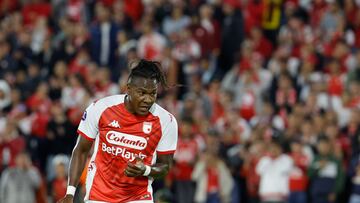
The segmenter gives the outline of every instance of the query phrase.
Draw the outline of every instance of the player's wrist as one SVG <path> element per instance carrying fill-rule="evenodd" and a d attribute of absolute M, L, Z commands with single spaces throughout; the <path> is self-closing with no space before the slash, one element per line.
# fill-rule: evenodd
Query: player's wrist
<path fill-rule="evenodd" d="M 145 170 L 143 174 L 143 176 L 149 176 L 149 175 L 151 172 L 151 166 L 147 165 L 145 165 Z"/>
<path fill-rule="evenodd" d="M 74 196 L 76 191 L 76 187 L 71 185 L 68 185 L 67 187 L 66 196 Z"/>

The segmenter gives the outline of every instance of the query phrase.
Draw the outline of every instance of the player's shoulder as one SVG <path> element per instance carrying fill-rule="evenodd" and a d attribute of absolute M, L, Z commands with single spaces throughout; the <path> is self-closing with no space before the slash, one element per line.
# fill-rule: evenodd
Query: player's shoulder
<path fill-rule="evenodd" d="M 165 109 L 156 103 L 155 103 L 153 107 L 150 111 L 153 115 L 159 117 L 160 121 L 160 122 L 165 123 L 173 123 L 177 124 L 177 122 L 175 116 Z"/>

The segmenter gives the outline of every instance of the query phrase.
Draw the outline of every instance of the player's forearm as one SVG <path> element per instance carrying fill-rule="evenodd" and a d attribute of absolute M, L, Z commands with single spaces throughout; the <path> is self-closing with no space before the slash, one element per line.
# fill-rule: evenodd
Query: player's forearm
<path fill-rule="evenodd" d="M 70 164 L 69 173 L 69 185 L 76 186 L 78 185 L 79 181 L 79 180 L 81 176 L 87 160 L 88 153 L 83 151 L 78 150 L 75 148 L 73 152 Z"/>
<path fill-rule="evenodd" d="M 169 171 L 170 167 L 169 164 L 157 163 L 159 164 L 156 164 L 152 166 L 151 167 L 151 171 L 149 175 L 150 176 L 154 178 L 162 178 L 166 176 Z"/>
<path fill-rule="evenodd" d="M 154 178 L 162 178 L 166 176 L 172 166 L 173 160 L 173 155 L 159 155 L 158 158 L 157 163 L 151 166 L 151 171 L 149 175 L 150 176 Z"/>
<path fill-rule="evenodd" d="M 151 171 L 149 176 L 153 177 L 154 178 L 161 178 L 165 177 L 168 172 L 169 172 L 170 166 L 167 164 L 159 163 L 160 164 L 156 164 L 152 166 L 151 167 Z"/>

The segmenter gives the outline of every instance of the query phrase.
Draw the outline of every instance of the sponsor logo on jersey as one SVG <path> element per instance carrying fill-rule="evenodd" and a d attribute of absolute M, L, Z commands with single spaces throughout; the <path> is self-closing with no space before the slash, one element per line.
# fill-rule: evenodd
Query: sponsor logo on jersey
<path fill-rule="evenodd" d="M 109 143 L 120 146 L 141 150 L 145 149 L 147 145 L 147 141 L 145 138 L 128 134 L 114 131 L 109 131 L 106 135 L 106 139 Z"/>
<path fill-rule="evenodd" d="M 81 119 L 83 121 L 85 121 L 87 116 L 87 111 L 84 111 L 84 112 Z"/>
<path fill-rule="evenodd" d="M 132 162 L 138 157 L 142 159 L 146 158 L 147 156 L 142 153 L 143 152 L 138 153 L 134 153 L 129 151 L 125 148 L 112 146 L 108 146 L 106 143 L 102 143 L 102 148 L 101 146 L 102 151 L 107 152 L 105 153 L 111 154 L 115 156 L 120 156 Z"/>
<path fill-rule="evenodd" d="M 152 128 L 152 123 L 150 122 L 144 122 L 143 125 L 143 131 L 145 134 L 149 134 L 151 132 Z"/>
<path fill-rule="evenodd" d="M 113 120 L 112 122 L 108 124 L 109 126 L 117 128 L 120 128 L 120 126 L 118 122 L 119 121 Z"/>

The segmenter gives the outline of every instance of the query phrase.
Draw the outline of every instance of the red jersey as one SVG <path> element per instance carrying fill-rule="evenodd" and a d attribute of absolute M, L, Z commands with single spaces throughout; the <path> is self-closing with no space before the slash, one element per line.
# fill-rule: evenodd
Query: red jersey
<path fill-rule="evenodd" d="M 309 159 L 307 156 L 301 153 L 300 154 L 294 153 L 290 154 L 290 155 L 294 162 L 294 166 L 290 173 L 289 182 L 289 187 L 290 191 L 306 191 L 308 184 L 308 178 L 306 172 L 309 165 L 310 164 Z"/>
<path fill-rule="evenodd" d="M 146 116 L 137 116 L 127 111 L 124 102 L 125 95 L 115 95 L 101 99 L 96 102 L 91 104 L 86 110 L 79 125 L 78 133 L 87 139 L 95 141 L 94 146 L 94 152 L 89 163 L 86 181 L 86 193 L 85 200 L 116 203 L 143 200 L 152 200 L 152 189 L 151 184 L 153 180 L 151 177 L 128 177 L 124 174 L 128 161 L 133 162 L 136 157 L 141 157 L 146 165 L 151 165 L 155 163 L 157 154 L 174 154 L 177 145 L 178 129 L 177 122 L 173 115 L 168 112 L 155 103 L 150 109 L 150 113 Z"/>
<path fill-rule="evenodd" d="M 174 175 L 176 180 L 180 180 L 187 181 L 191 180 L 191 176 L 193 169 L 193 164 L 194 164 L 199 151 L 199 147 L 197 142 L 195 138 L 190 138 L 189 140 L 181 139 L 179 139 L 178 143 L 178 147 L 176 152 L 174 156 L 174 158 L 176 162 L 174 166 Z"/>

